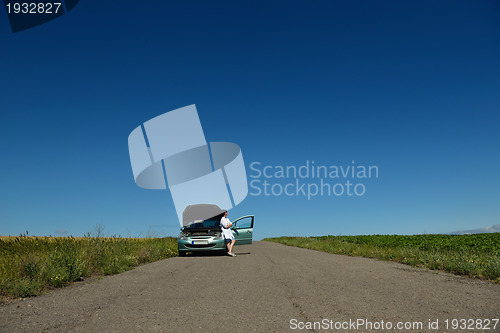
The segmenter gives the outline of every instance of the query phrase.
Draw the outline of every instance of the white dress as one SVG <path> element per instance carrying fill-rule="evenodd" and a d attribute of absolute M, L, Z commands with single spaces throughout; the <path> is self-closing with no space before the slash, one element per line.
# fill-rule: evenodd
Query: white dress
<path fill-rule="evenodd" d="M 231 222 L 230 221 L 227 217 L 222 217 L 221 222 L 220 220 L 221 225 L 221 229 L 223 234 L 223 236 L 225 239 L 229 239 L 231 240 L 235 239 L 233 234 L 229 226 Z"/>

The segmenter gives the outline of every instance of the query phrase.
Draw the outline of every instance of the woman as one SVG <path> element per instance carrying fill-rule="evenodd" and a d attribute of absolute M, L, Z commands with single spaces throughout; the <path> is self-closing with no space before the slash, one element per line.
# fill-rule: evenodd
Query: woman
<path fill-rule="evenodd" d="M 228 254 L 233 257 L 236 256 L 232 251 L 233 247 L 235 243 L 235 239 L 233 234 L 230 228 L 231 228 L 232 224 L 228 218 L 227 219 L 228 212 L 224 210 L 224 216 L 222 217 L 220 222 L 223 236 L 227 245 L 228 250 Z"/>

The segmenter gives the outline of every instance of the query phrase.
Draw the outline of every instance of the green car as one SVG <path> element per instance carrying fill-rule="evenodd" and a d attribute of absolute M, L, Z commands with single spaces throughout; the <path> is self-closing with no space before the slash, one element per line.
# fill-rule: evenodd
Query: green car
<path fill-rule="evenodd" d="M 178 238 L 178 248 L 179 256 L 185 256 L 188 252 L 217 251 L 223 253 L 227 252 L 225 240 L 222 235 L 220 221 L 223 215 L 218 215 L 212 218 L 195 222 L 181 228 L 181 232 Z M 234 245 L 247 245 L 252 244 L 254 218 L 253 214 L 239 218 L 233 221 L 231 229 L 236 241 Z"/>

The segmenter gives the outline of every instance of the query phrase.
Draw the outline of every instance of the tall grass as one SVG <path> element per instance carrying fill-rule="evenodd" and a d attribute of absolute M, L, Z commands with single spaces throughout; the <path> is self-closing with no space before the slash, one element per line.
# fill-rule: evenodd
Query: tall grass
<path fill-rule="evenodd" d="M 0 294 L 4 296 L 17 297 L 24 297 L 37 295 L 50 288 L 63 286 L 73 281 L 77 281 L 92 275 L 103 275 L 116 274 L 128 270 L 140 264 L 159 260 L 177 255 L 177 242 L 175 238 L 148 238 L 92 237 L 88 236 L 83 238 L 65 237 L 29 237 L 24 235 L 16 237 L 0 237 Z"/>
<path fill-rule="evenodd" d="M 415 235 L 411 236 L 391 235 L 351 236 L 292 237 L 269 238 L 264 240 L 280 243 L 287 245 L 333 253 L 354 256 L 360 256 L 398 262 L 417 267 L 422 267 L 489 280 L 496 283 L 500 283 L 500 233 L 491 233 L 489 234 L 461 235 Z"/>

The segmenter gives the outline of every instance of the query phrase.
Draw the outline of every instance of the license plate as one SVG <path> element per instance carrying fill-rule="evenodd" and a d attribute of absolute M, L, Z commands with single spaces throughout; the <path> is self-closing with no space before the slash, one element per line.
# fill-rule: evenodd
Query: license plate
<path fill-rule="evenodd" d="M 193 240 L 192 243 L 192 245 L 204 245 L 208 244 L 208 240 Z"/>

